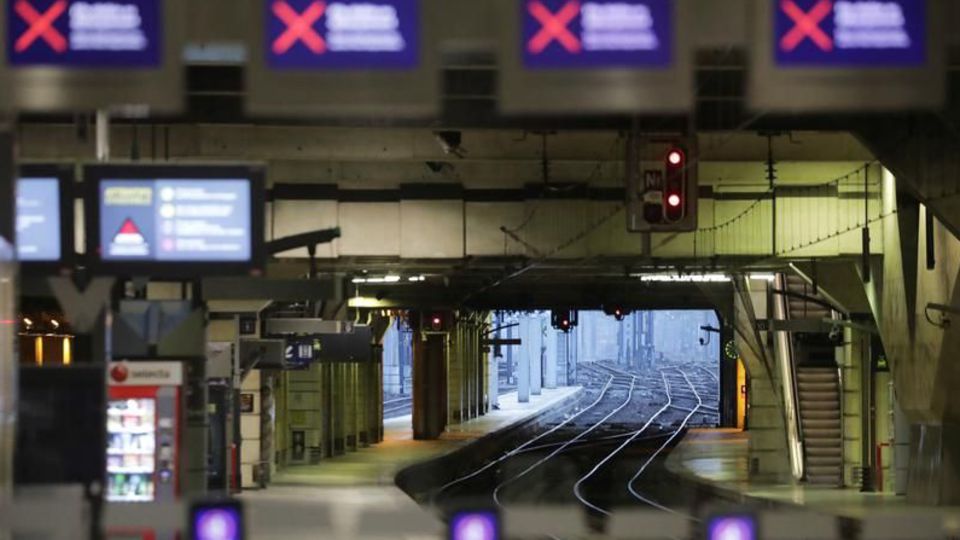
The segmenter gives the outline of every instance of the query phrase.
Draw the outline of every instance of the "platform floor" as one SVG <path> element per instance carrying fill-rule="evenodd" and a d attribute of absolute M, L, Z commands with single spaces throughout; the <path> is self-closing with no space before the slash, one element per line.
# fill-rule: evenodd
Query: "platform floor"
<path fill-rule="evenodd" d="M 667 459 L 667 467 L 672 471 L 695 481 L 708 484 L 718 490 L 727 492 L 734 499 L 750 499 L 799 506 L 811 511 L 848 518 L 859 519 L 878 514 L 902 513 L 906 514 L 929 513 L 932 508 L 910 505 L 904 496 L 898 496 L 891 493 L 862 493 L 856 488 L 836 488 L 804 485 L 752 483 L 749 478 L 748 451 L 749 433 L 736 430 L 691 430 Z M 935 508 L 936 513 L 960 517 L 960 507 Z"/>
<path fill-rule="evenodd" d="M 411 417 L 407 416 L 385 421 L 385 442 L 311 465 L 295 466 L 278 473 L 266 490 L 244 491 L 241 497 L 249 503 L 251 537 L 290 540 L 325 538 L 358 538 L 371 536 L 365 527 L 378 528 L 378 515 L 386 522 L 382 525 L 391 530 L 397 530 L 397 515 L 409 517 L 410 536 L 431 531 L 442 532 L 441 521 L 427 513 L 394 484 L 394 478 L 398 471 L 417 462 L 436 458 L 459 449 L 484 436 L 501 431 L 528 420 L 572 397 L 581 391 L 581 387 L 566 387 L 557 389 L 544 389 L 541 396 L 532 396 L 529 403 L 519 403 L 515 392 L 499 396 L 500 408 L 480 417 L 448 427 L 440 439 L 432 441 L 413 441 Z"/>
<path fill-rule="evenodd" d="M 418 462 L 435 458 L 451 452 L 479 438 L 505 429 L 534 417 L 580 392 L 580 387 L 565 387 L 556 389 L 544 389 L 541 396 L 531 396 L 531 402 L 519 404 L 516 391 L 499 397 L 500 408 L 484 415 L 459 424 L 449 425 L 440 439 L 431 441 L 413 441 L 412 419 L 409 415 L 385 421 L 384 442 L 339 456 L 327 459 L 316 465 L 304 465 L 291 467 L 277 474 L 270 485 L 354 486 L 361 485 L 393 485 L 395 476 L 399 470 Z"/>

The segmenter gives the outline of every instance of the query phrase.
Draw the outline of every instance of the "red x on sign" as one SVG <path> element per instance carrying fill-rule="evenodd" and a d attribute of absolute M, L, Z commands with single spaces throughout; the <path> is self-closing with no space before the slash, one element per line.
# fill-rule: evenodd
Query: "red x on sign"
<path fill-rule="evenodd" d="M 313 26 L 324 14 L 326 10 L 326 3 L 318 0 L 311 3 L 303 12 L 299 13 L 284 0 L 278 0 L 272 4 L 272 13 L 288 27 L 273 43 L 272 47 L 274 54 L 284 54 L 295 44 L 300 41 L 315 54 L 324 54 L 327 49 L 325 40 L 316 31 Z"/>
<path fill-rule="evenodd" d="M 792 0 L 782 0 L 781 9 L 792 19 L 795 24 L 794 28 L 783 37 L 780 43 L 781 49 L 786 52 L 792 51 L 801 43 L 808 38 L 823 51 L 831 51 L 833 47 L 833 40 L 821 29 L 820 24 L 833 10 L 833 4 L 831 0 L 820 0 L 813 6 L 809 12 L 805 12 Z"/>
<path fill-rule="evenodd" d="M 18 0 L 14 6 L 14 10 L 28 25 L 28 29 L 14 42 L 14 50 L 18 53 L 24 52 L 34 44 L 38 39 L 43 39 L 56 53 L 63 53 L 67 51 L 68 45 L 66 38 L 52 25 L 67 9 L 67 0 L 58 0 L 51 5 L 47 11 L 41 14 L 26 0 Z"/>
<path fill-rule="evenodd" d="M 528 43 L 528 49 L 531 54 L 540 54 L 549 44 L 555 40 L 569 52 L 578 54 L 581 50 L 581 44 L 578 38 L 573 35 L 568 28 L 569 23 L 580 14 L 580 2 L 576 0 L 568 1 L 555 15 L 545 5 L 537 0 L 528 3 L 528 11 L 543 27 Z"/>

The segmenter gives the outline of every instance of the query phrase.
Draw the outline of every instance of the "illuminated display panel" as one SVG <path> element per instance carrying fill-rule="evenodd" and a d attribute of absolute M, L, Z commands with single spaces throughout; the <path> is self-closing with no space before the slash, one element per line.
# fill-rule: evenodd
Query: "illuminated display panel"
<path fill-rule="evenodd" d="M 267 66 L 272 69 L 318 69 L 412 69 L 420 66 L 420 0 L 342 0 L 325 2 L 318 0 L 265 0 L 265 56 Z"/>
<path fill-rule="evenodd" d="M 256 273 L 263 267 L 263 195 L 262 170 L 256 167 L 92 166 L 86 169 L 85 177 L 90 186 L 90 207 L 95 209 L 88 223 L 88 252 L 94 254 L 93 266 L 107 273 L 154 276 L 224 275 Z"/>
<path fill-rule="evenodd" d="M 156 0 L 9 0 L 6 9 L 7 30 L 6 35 L 7 60 L 12 67 L 28 67 L 47 66 L 85 68 L 159 68 L 162 62 L 163 40 L 162 1 Z"/>
<path fill-rule="evenodd" d="M 889 0 L 882 2 L 871 0 L 771 0 L 774 13 L 774 44 L 776 64 L 781 67 L 855 67 L 876 68 L 921 67 L 927 63 L 927 8 L 925 0 Z"/>
<path fill-rule="evenodd" d="M 106 261 L 150 260 L 155 261 L 249 261 L 251 257 L 251 216 L 250 181 L 246 179 L 159 179 L 155 180 L 133 179 L 105 179 L 100 184 L 100 257 Z"/>
<path fill-rule="evenodd" d="M 63 243 L 61 235 L 61 196 L 59 179 L 50 177 L 44 178 L 20 177 L 17 182 L 16 210 L 17 254 L 19 261 L 36 262 L 55 262 L 62 258 Z"/>
<path fill-rule="evenodd" d="M 525 0 L 520 2 L 522 59 L 524 66 L 531 69 L 594 68 L 666 68 L 672 65 L 674 58 L 673 36 L 675 23 L 673 0 Z"/>

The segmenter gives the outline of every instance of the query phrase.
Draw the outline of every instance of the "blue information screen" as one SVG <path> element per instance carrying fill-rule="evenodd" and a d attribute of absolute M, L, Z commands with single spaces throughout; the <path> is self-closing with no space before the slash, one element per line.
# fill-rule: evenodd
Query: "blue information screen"
<path fill-rule="evenodd" d="M 58 178 L 20 178 L 17 182 L 16 207 L 16 247 L 18 259 L 25 262 L 58 262 L 62 256 L 60 201 L 60 184 Z"/>
<path fill-rule="evenodd" d="M 850 67 L 885 68 L 922 67 L 927 61 L 926 0 L 771 0 L 774 10 L 775 61 L 779 67 Z"/>
<path fill-rule="evenodd" d="M 418 67 L 420 60 L 420 11 L 419 0 L 264 0 L 266 28 L 265 36 L 266 63 L 272 69 L 412 69 Z"/>
<path fill-rule="evenodd" d="M 672 65 L 674 58 L 673 44 L 675 8 L 673 0 L 521 0 L 522 58 L 525 66 L 532 69 L 593 68 L 666 68 Z"/>
<path fill-rule="evenodd" d="M 252 256 L 251 211 L 251 182 L 245 179 L 158 179 L 154 180 L 106 179 L 100 182 L 99 195 L 101 260 L 113 262 L 135 261 L 180 262 L 248 262 Z"/>
<path fill-rule="evenodd" d="M 88 68 L 155 68 L 160 66 L 162 59 L 162 0 L 7 0 L 6 4 L 7 16 L 6 43 L 9 63 L 15 67 L 46 66 Z"/>

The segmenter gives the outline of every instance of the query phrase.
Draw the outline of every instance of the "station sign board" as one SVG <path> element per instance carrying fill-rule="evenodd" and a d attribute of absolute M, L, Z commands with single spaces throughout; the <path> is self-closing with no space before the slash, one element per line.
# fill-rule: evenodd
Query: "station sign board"
<path fill-rule="evenodd" d="M 68 166 L 26 165 L 20 167 L 16 185 L 16 247 L 17 259 L 32 273 L 44 269 L 54 271 L 68 270 L 74 259 L 74 206 L 72 185 L 74 181 L 72 168 Z"/>
<path fill-rule="evenodd" d="M 9 95 L 16 109 L 38 112 L 57 112 L 83 110 L 94 108 L 140 108 L 148 111 L 175 112 L 182 106 L 180 33 L 183 25 L 177 18 L 181 2 L 157 0 L 9 0 L 0 15 L 4 32 L 2 76 L 9 81 Z"/>
<path fill-rule="evenodd" d="M 763 110 L 801 112 L 884 110 L 908 110 L 939 107 L 943 102 L 946 86 L 941 21 L 941 3 L 937 0 L 754 0 L 754 32 L 750 97 L 753 108 Z"/>
<path fill-rule="evenodd" d="M 87 208 L 92 209 L 87 227 L 88 252 L 94 256 L 93 267 L 103 272 L 156 277 L 256 273 L 263 270 L 263 201 L 262 171 L 253 167 L 236 167 L 90 166 L 85 169 L 85 179 L 90 185 Z"/>
<path fill-rule="evenodd" d="M 162 34 L 160 5 L 152 0 L 131 0 L 103 2 L 84 0 L 13 0 L 7 4 L 8 30 L 7 53 L 10 64 L 14 66 L 28 66 L 101 67 L 154 68 L 159 66 L 161 59 Z"/>
<path fill-rule="evenodd" d="M 268 66 L 273 69 L 412 69 L 418 66 L 420 59 L 420 23 L 416 0 L 386 0 L 378 3 L 337 1 L 327 3 L 316 0 L 278 0 L 266 4 L 267 35 L 266 52 Z"/>
<path fill-rule="evenodd" d="M 528 0 L 520 3 L 522 23 L 524 66 L 531 69 L 646 67 L 668 68 L 673 60 L 673 0 L 648 0 L 633 2 L 610 0 Z"/>
<path fill-rule="evenodd" d="M 434 115 L 439 105 L 439 80 L 428 21 L 430 0 L 262 0 L 258 15 L 257 31 L 250 45 L 252 56 L 248 73 L 248 109 L 255 116 L 390 116 L 413 117 Z"/>
<path fill-rule="evenodd" d="M 688 37 L 679 31 L 688 19 L 688 0 L 503 0 L 500 5 L 500 25 L 502 29 L 500 105 L 504 112 L 522 114 L 685 112 L 692 107 L 692 60 Z"/>

